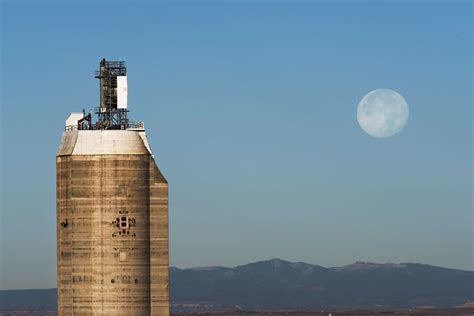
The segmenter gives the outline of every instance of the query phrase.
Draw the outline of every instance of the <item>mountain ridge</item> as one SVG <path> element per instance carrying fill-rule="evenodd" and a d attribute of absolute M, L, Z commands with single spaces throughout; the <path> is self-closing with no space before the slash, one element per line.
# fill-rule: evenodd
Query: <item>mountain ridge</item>
<path fill-rule="evenodd" d="M 192 304 L 199 306 L 210 306 L 216 309 L 230 308 L 237 306 L 245 310 L 279 310 L 345 308 L 373 308 L 377 307 L 394 308 L 410 308 L 422 306 L 449 307 L 461 305 L 474 298 L 474 271 L 445 268 L 419 263 L 376 263 L 359 261 L 342 267 L 325 267 L 299 262 L 293 262 L 277 259 L 264 260 L 229 268 L 224 267 L 209 269 L 202 267 L 198 269 L 175 269 L 171 276 L 171 297 L 176 308 Z"/>
<path fill-rule="evenodd" d="M 354 266 L 364 265 L 378 267 L 390 267 L 399 268 L 404 267 L 408 265 L 417 265 L 430 267 L 443 269 L 455 271 L 470 272 L 474 272 L 474 270 L 469 270 L 439 266 L 428 264 L 412 262 L 392 263 L 393 262 L 379 263 L 368 261 L 356 261 L 350 264 L 342 266 L 336 266 L 326 267 L 315 264 L 308 263 L 300 261 L 295 261 L 295 262 L 277 258 L 273 258 L 271 259 L 261 260 L 255 261 L 245 264 L 238 265 L 230 267 L 224 266 L 200 266 L 185 268 L 181 268 L 172 266 L 170 269 L 183 270 L 193 270 L 218 269 L 232 269 L 260 263 L 267 263 L 276 262 L 290 264 L 295 265 L 299 264 L 303 265 L 310 266 L 327 269 L 339 270 L 347 268 Z"/>
<path fill-rule="evenodd" d="M 170 294 L 172 311 L 195 311 L 200 312 L 221 310 L 300 310 L 341 309 L 397 309 L 430 306 L 438 308 L 459 306 L 474 299 L 474 271 L 454 269 L 418 263 L 376 263 L 359 261 L 342 267 L 324 267 L 303 262 L 292 262 L 276 258 L 237 266 L 231 268 L 219 266 L 184 268 L 170 267 Z M 55 310 L 57 290 L 53 288 L 33 290 L 0 290 L 0 311 L 27 310 Z"/>

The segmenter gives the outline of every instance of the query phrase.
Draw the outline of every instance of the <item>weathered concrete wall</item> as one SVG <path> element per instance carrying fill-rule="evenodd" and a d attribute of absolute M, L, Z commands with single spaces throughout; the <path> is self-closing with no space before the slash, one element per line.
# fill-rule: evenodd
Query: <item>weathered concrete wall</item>
<path fill-rule="evenodd" d="M 57 216 L 58 264 L 58 310 L 60 315 L 169 315 L 168 272 L 168 185 L 155 163 L 142 132 L 119 131 L 75 131 L 65 133 L 57 158 Z"/>
<path fill-rule="evenodd" d="M 151 264 L 151 310 L 153 315 L 166 315 L 169 310 L 169 237 L 168 226 L 168 185 L 158 168 L 153 158 L 150 164 L 150 242 Z"/>

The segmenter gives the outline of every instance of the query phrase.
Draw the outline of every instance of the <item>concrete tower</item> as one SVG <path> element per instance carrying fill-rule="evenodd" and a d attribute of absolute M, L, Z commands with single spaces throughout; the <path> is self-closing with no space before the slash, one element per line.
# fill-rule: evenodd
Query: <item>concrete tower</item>
<path fill-rule="evenodd" d="M 158 168 L 146 137 L 143 123 L 129 123 L 127 116 L 127 87 L 125 62 L 102 61 L 96 77 L 100 79 L 100 105 L 97 111 L 98 121 L 94 124 L 90 114 L 72 113 L 66 121 L 66 126 L 56 158 L 57 174 L 57 246 L 58 268 L 58 315 L 169 315 L 168 196 L 168 184 Z"/>

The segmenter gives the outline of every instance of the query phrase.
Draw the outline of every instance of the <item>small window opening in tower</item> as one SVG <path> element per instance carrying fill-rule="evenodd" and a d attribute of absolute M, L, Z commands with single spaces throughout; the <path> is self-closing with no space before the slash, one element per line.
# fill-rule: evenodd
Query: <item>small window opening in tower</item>
<path fill-rule="evenodd" d="M 129 221 L 127 216 L 122 216 L 120 219 L 120 228 L 128 228 L 129 226 Z"/>

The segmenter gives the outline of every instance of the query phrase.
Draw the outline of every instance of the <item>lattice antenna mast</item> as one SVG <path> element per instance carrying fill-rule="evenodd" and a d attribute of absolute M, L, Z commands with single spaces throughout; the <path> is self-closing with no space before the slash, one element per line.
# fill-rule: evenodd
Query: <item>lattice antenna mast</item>
<path fill-rule="evenodd" d="M 100 69 L 95 74 L 95 78 L 100 79 L 100 104 L 96 111 L 98 118 L 96 125 L 96 129 L 127 129 L 128 123 L 127 112 L 127 79 L 125 61 L 107 61 L 105 58 L 100 61 Z"/>

